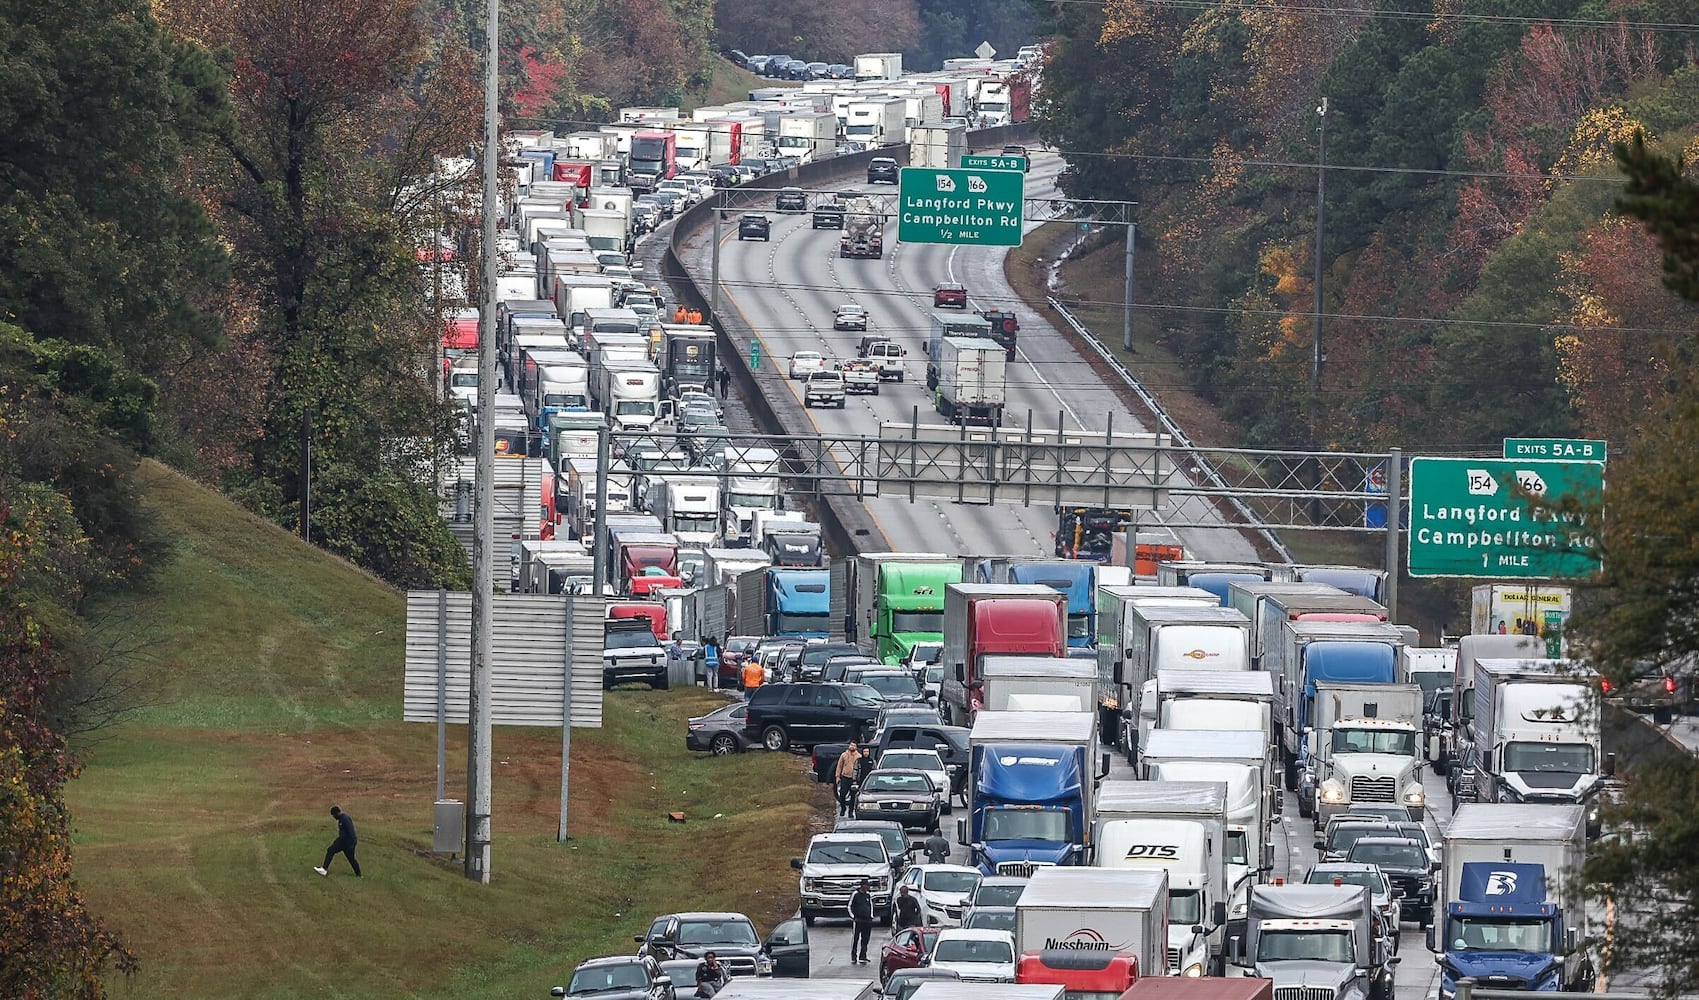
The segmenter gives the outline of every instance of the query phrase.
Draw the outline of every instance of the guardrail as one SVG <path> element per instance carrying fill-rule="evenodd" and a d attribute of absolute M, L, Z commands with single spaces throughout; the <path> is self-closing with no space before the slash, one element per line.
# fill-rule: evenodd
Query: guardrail
<path fill-rule="evenodd" d="M 1047 295 L 1046 302 L 1052 310 L 1059 314 L 1077 336 L 1088 344 L 1099 356 L 1124 382 L 1178 447 L 1188 454 L 1196 470 L 1212 487 L 1225 491 L 1230 487 L 1211 461 L 1199 449 L 1184 431 L 1126 365 L 1060 301 Z M 1224 499 L 1245 522 L 1276 552 L 1288 563 L 1297 561 L 1274 533 L 1258 524 L 1260 519 L 1239 499 L 1227 494 Z"/>

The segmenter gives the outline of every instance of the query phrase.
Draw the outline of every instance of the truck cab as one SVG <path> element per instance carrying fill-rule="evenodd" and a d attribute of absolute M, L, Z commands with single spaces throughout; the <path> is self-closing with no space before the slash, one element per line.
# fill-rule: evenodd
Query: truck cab
<path fill-rule="evenodd" d="M 1229 950 L 1237 964 L 1259 977 L 1273 979 L 1276 996 L 1291 994 L 1314 1000 L 1390 1000 L 1393 995 L 1393 969 L 1400 959 L 1388 955 L 1389 944 L 1374 928 L 1375 917 L 1367 890 L 1357 885 L 1259 885 L 1253 889 L 1244 941 L 1230 941 Z"/>
<path fill-rule="evenodd" d="M 1096 760 L 1095 719 L 1088 713 L 1019 712 L 983 712 L 970 733 L 969 816 L 957 821 L 957 841 L 970 848 L 969 862 L 986 874 L 1028 876 L 1039 867 L 1085 864 L 1097 782 L 1108 772 L 1108 759 Z"/>
<path fill-rule="evenodd" d="M 1401 684 L 1357 684 L 1317 681 L 1314 724 L 1305 734 L 1299 793 L 1301 815 L 1312 812 L 1318 831 L 1333 816 L 1349 810 L 1353 804 L 1397 804 L 1407 808 L 1411 821 L 1420 822 L 1425 812 L 1425 797 L 1419 773 L 1426 763 L 1420 748 L 1421 691 L 1417 686 Z"/>
<path fill-rule="evenodd" d="M 765 634 L 801 638 L 827 638 L 830 634 L 829 571 L 824 569 L 774 569 L 766 571 Z"/>
<path fill-rule="evenodd" d="M 1561 908 L 1545 899 L 1545 870 L 1541 864 L 1474 862 L 1461 865 L 1459 899 L 1448 903 L 1442 921 L 1429 931 L 1430 948 L 1440 952 L 1440 1000 L 1452 1000 L 1458 979 L 1471 977 L 1487 988 L 1538 991 L 1565 989 L 1564 954 L 1577 948 L 1574 931 L 1565 928 Z M 1583 985 L 1581 991 L 1592 992 L 1592 985 Z"/>
<path fill-rule="evenodd" d="M 1046 585 L 1062 592 L 1067 598 L 1067 644 L 1074 648 L 1088 648 L 1094 645 L 1096 637 L 1095 566 L 1088 562 L 1060 561 L 1017 563 L 1009 567 L 1010 583 Z"/>

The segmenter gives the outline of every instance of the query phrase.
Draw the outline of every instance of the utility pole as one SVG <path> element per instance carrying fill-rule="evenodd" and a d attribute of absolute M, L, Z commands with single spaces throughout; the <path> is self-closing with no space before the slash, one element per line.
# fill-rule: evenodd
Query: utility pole
<path fill-rule="evenodd" d="M 1123 318 L 1123 349 L 1130 354 L 1134 351 L 1133 334 L 1132 328 L 1133 324 L 1136 224 L 1130 217 L 1130 206 L 1123 206 L 1123 212 L 1126 232 L 1124 301 Z"/>
<path fill-rule="evenodd" d="M 481 297 L 475 490 L 470 675 L 468 710 L 467 815 L 464 873 L 467 878 L 487 885 L 490 881 L 491 801 L 491 682 L 493 599 L 493 494 L 496 298 L 497 292 L 498 122 L 498 61 L 497 52 L 499 0 L 487 0 L 482 212 L 483 291 Z"/>
<path fill-rule="evenodd" d="M 1317 109 L 1319 123 L 1318 128 L 1317 178 L 1315 214 L 1316 218 L 1316 230 L 1313 249 L 1313 351 L 1311 381 L 1311 389 L 1315 404 L 1319 405 L 1324 354 L 1323 349 L 1323 253 L 1325 229 L 1325 119 L 1328 103 L 1325 95 Z"/>
<path fill-rule="evenodd" d="M 718 189 L 716 193 L 717 204 L 713 216 L 713 225 L 711 251 L 711 285 L 709 301 L 709 323 L 718 313 L 720 290 L 719 274 L 721 247 L 721 224 L 726 212 L 726 189 Z"/>

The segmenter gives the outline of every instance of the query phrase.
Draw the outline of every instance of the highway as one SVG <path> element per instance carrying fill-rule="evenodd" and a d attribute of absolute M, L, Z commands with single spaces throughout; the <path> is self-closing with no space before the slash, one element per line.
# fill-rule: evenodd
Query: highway
<path fill-rule="evenodd" d="M 763 361 L 756 380 L 765 393 L 789 393 L 800 402 L 801 386 L 785 377 L 788 358 L 799 350 L 818 350 L 834 361 L 854 358 L 861 333 L 832 331 L 832 310 L 849 301 L 868 310 L 871 330 L 888 334 L 908 349 L 907 381 L 884 383 L 878 396 L 852 394 L 844 410 L 808 410 L 819 433 L 873 435 L 881 421 L 899 421 L 942 422 L 925 387 L 925 341 L 929 331 L 934 286 L 956 280 L 967 286 L 972 310 L 1012 307 L 1020 318 L 1019 358 L 1009 367 L 1006 425 L 1025 425 L 1029 410 L 1036 428 L 1054 427 L 1060 413 L 1070 429 L 1131 431 L 1142 424 L 1045 317 L 1022 305 L 1003 276 L 1004 248 L 894 243 L 895 225 L 887 226 L 886 256 L 881 260 L 838 259 L 836 230 L 813 230 L 808 214 L 782 214 L 763 208 L 772 222 L 770 242 L 738 241 L 734 216 L 723 229 L 720 259 L 721 311 L 736 310 L 759 335 Z M 888 496 L 867 500 L 868 509 L 894 550 L 968 553 L 1052 554 L 1055 515 L 1049 506 L 986 506 L 900 500 Z M 1193 557 L 1221 560 L 1255 560 L 1255 549 L 1237 529 L 1180 529 L 1180 539 Z M 1062 160 L 1053 154 L 1038 154 L 1027 184 L 1028 197 L 1053 198 Z M 713 239 L 706 231 L 686 244 L 682 257 L 701 289 L 708 289 Z M 1189 520 L 1218 519 L 1206 505 L 1192 499 L 1184 510 Z M 853 183 L 838 188 L 892 194 L 894 188 Z"/>

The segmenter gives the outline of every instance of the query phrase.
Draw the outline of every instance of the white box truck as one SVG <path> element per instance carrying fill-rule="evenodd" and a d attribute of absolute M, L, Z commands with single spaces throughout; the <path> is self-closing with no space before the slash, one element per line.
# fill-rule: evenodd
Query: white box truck
<path fill-rule="evenodd" d="M 1272 834 L 1277 798 L 1268 745 L 1260 734 L 1244 731 L 1210 730 L 1157 730 L 1153 730 L 1137 773 L 1146 780 L 1175 781 L 1222 781 L 1228 785 L 1227 856 L 1229 882 L 1234 888 L 1230 918 L 1236 920 L 1244 917 L 1245 887 L 1271 870 L 1274 856 Z"/>
<path fill-rule="evenodd" d="M 1124 648 L 1123 689 L 1118 696 L 1122 706 L 1118 722 L 1120 740 L 1130 762 L 1137 762 L 1140 734 L 1139 715 L 1146 684 L 1162 669 L 1180 668 L 1232 672 L 1249 671 L 1249 622 L 1241 613 L 1218 605 L 1208 607 L 1154 606 L 1136 602 L 1124 612 Z"/>
<path fill-rule="evenodd" d="M 942 342 L 938 364 L 938 380 L 936 406 L 939 413 L 952 423 L 966 425 L 1000 426 L 1006 398 L 1006 351 L 1002 346 L 987 338 L 945 337 Z"/>
<path fill-rule="evenodd" d="M 1058 868 L 1043 868 L 1034 873 L 1016 905 L 1015 938 L 1017 955 L 1054 951 L 1121 953 L 1135 956 L 1140 977 L 1165 966 L 1168 931 L 1168 888 L 1166 872 L 1141 869 Z"/>
<path fill-rule="evenodd" d="M 1097 672 L 1093 662 L 1074 658 L 993 655 L 982 658 L 980 667 L 985 711 L 1055 711 L 1077 713 L 1094 713 L 1097 702 L 1096 691 Z"/>
<path fill-rule="evenodd" d="M 1128 658 L 1129 648 L 1127 628 L 1130 622 L 1129 611 L 1136 603 L 1156 607 L 1204 607 L 1219 606 L 1219 601 L 1207 591 L 1190 587 L 1166 587 L 1102 584 L 1101 577 L 1096 592 L 1097 611 L 1098 689 L 1100 726 L 1106 745 L 1118 745 L 1120 741 L 1120 715 L 1123 701 L 1132 702 L 1126 688 L 1130 685 Z"/>
<path fill-rule="evenodd" d="M 909 166 L 939 169 L 956 169 L 960 167 L 961 157 L 968 151 L 965 125 L 957 123 L 920 126 L 909 128 L 910 157 Z"/>
<path fill-rule="evenodd" d="M 899 80 L 902 76 L 902 53 L 870 53 L 855 56 L 853 67 L 856 81 L 879 80 Z"/>

